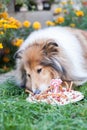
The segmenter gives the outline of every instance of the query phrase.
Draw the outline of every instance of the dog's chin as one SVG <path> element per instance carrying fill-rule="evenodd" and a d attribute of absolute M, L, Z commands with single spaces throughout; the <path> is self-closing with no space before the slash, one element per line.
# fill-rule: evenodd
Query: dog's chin
<path fill-rule="evenodd" d="M 39 89 L 40 89 L 41 92 L 47 91 L 46 90 L 49 86 L 50 85 L 42 84 Z"/>

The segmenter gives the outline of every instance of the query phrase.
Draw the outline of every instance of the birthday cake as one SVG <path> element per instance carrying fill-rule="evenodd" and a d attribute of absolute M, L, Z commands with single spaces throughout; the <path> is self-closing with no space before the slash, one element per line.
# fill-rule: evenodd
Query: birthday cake
<path fill-rule="evenodd" d="M 84 96 L 81 92 L 73 90 L 72 87 L 73 82 L 70 83 L 70 85 L 66 82 L 65 81 L 65 86 L 62 86 L 62 80 L 60 79 L 52 79 L 50 83 L 50 87 L 45 91 L 39 94 L 36 94 L 36 95 L 27 90 L 25 91 L 28 92 L 29 92 L 29 96 L 26 100 L 29 102 L 35 103 L 40 102 L 44 102 L 48 104 L 57 105 L 65 105 L 67 104 L 76 102 L 81 100 L 85 97 Z"/>

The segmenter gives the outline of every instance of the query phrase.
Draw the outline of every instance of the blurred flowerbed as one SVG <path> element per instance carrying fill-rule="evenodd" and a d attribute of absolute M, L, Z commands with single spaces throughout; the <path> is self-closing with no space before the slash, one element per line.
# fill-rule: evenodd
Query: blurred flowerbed
<path fill-rule="evenodd" d="M 67 26 L 74 27 L 82 29 L 86 29 L 87 31 L 87 1 L 85 0 L 86 1 L 82 0 L 78 0 L 80 1 L 78 3 L 76 3 L 80 5 L 76 5 L 77 4 L 73 2 L 73 0 L 67 0 L 67 3 L 66 1 L 60 2 L 58 4 L 58 8 L 55 8 L 53 15 L 54 15 L 54 19 L 53 21 L 49 21 L 49 20 L 45 23 L 49 26 L 55 26 L 53 25 L 58 26 L 56 25 L 61 26 Z"/>
<path fill-rule="evenodd" d="M 13 68 L 15 63 L 13 56 L 16 51 L 27 37 L 32 31 L 37 30 L 41 28 L 41 24 L 37 21 L 31 24 L 29 20 L 28 22 L 27 20 L 22 23 L 16 19 L 12 17 L 9 16 L 7 12 L 3 11 L 1 11 L 0 14 L 0 72 L 7 71 L 11 68 Z M 70 0 L 66 1 L 68 2 L 61 2 L 58 4 L 58 8 L 55 9 L 53 15 L 54 15 L 54 19 L 51 21 L 46 21 L 46 25 L 49 26 L 69 26 L 74 28 L 87 29 L 87 8 L 86 3 L 84 6 L 82 1 L 80 9 L 78 9 L 74 8 L 74 2 Z"/>
<path fill-rule="evenodd" d="M 9 68 L 13 67 L 15 62 L 14 58 L 13 57 L 13 56 L 16 51 L 27 37 L 33 30 L 36 30 L 41 28 L 41 24 L 37 21 L 35 21 L 32 25 L 29 21 L 25 21 L 22 23 L 16 19 L 12 17 L 9 17 L 8 13 L 6 12 L 1 12 L 0 15 L 0 72 L 7 71 L 9 70 Z"/>

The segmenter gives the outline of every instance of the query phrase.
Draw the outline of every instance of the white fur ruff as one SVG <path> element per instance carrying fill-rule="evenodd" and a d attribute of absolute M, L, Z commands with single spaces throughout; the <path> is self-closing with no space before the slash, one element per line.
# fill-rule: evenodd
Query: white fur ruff
<path fill-rule="evenodd" d="M 47 39 L 52 39 L 57 43 L 60 48 L 63 48 L 64 52 L 65 52 L 67 57 L 71 62 L 73 66 L 72 70 L 71 71 L 73 75 L 73 76 L 77 76 L 78 77 L 83 78 L 83 81 L 82 80 L 80 84 L 84 83 L 86 80 L 87 82 L 87 70 L 84 69 L 83 64 L 85 63 L 83 57 L 83 51 L 80 44 L 79 45 L 79 40 L 71 33 L 65 28 L 59 27 L 51 27 L 49 28 L 48 28 L 36 31 L 32 33 L 31 34 L 25 41 L 19 49 L 20 52 L 20 50 L 24 50 L 31 44 L 32 44 L 37 41 Z M 77 84 L 79 84 L 78 82 Z"/>

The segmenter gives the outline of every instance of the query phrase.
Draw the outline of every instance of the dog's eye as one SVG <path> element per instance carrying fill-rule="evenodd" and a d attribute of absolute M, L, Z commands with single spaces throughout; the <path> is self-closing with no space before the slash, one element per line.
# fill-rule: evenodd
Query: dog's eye
<path fill-rule="evenodd" d="M 37 70 L 37 73 L 39 73 L 43 70 L 41 68 Z"/>
<path fill-rule="evenodd" d="M 30 77 L 30 74 L 27 74 L 28 77 Z"/>

